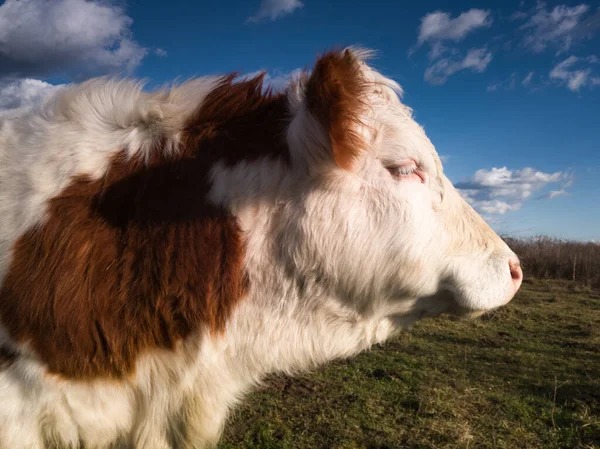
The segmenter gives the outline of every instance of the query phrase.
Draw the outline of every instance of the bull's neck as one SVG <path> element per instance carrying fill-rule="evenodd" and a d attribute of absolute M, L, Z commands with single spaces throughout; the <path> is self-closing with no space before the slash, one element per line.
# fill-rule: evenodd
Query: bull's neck
<path fill-rule="evenodd" d="M 209 200 L 231 212 L 238 220 L 241 229 L 246 233 L 254 231 L 261 226 L 259 214 L 270 212 L 278 197 L 293 184 L 288 163 L 285 159 L 268 156 L 264 156 L 252 162 L 243 161 L 233 165 L 228 165 L 222 162 L 215 164 L 210 173 L 211 188 L 208 195 Z"/>
<path fill-rule="evenodd" d="M 316 295 L 299 295 L 297 287 L 287 280 L 283 272 L 272 266 L 272 276 L 263 276 L 262 283 L 251 287 L 249 296 L 238 307 L 227 329 L 227 334 L 232 343 L 232 361 L 257 378 L 269 373 L 291 373 L 305 371 L 332 360 L 352 356 L 388 338 L 393 331 L 393 324 L 388 318 L 371 316 L 365 317 L 346 307 L 336 297 Z"/>
<path fill-rule="evenodd" d="M 266 373 L 302 371 L 336 358 L 348 357 L 388 338 L 394 327 L 387 317 L 375 314 L 362 315 L 348 301 L 310 279 L 298 279 L 277 256 L 277 246 L 285 243 L 286 231 L 274 233 L 274 229 L 280 227 L 281 215 L 286 213 L 284 205 L 302 185 L 302 175 L 293 173 L 286 161 L 271 157 L 265 157 L 250 163 L 244 162 L 231 166 L 216 164 L 211 173 L 212 186 L 209 197 L 212 201 L 226 208 L 237 217 L 246 245 L 246 273 L 249 279 L 249 291 L 247 297 L 242 300 L 231 318 L 226 331 L 227 351 L 232 357 L 232 363 L 244 372 L 259 378 Z"/>

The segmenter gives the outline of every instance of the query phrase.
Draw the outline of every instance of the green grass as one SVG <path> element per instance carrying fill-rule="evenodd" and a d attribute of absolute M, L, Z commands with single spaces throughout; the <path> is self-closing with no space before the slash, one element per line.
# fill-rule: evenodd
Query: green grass
<path fill-rule="evenodd" d="M 219 449 L 363 448 L 367 449 L 418 448 L 600 448 L 600 294 L 562 282 L 526 281 L 520 293 L 509 306 L 476 320 L 452 320 L 444 317 L 419 323 L 412 330 L 389 342 L 355 358 L 330 364 L 312 373 L 295 378 L 273 377 L 268 380 L 268 387 L 249 396 L 242 407 L 233 412 Z"/>

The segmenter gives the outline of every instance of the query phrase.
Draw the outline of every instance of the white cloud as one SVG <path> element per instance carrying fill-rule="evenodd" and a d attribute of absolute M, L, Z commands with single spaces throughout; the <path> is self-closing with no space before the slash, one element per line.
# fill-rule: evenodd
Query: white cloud
<path fill-rule="evenodd" d="M 438 85 L 444 84 L 448 77 L 461 70 L 470 70 L 474 72 L 481 73 L 485 70 L 492 59 L 492 53 L 482 47 L 478 49 L 470 49 L 465 57 L 461 60 L 453 60 L 449 58 L 441 59 L 427 68 L 424 75 L 424 79 L 431 84 Z"/>
<path fill-rule="evenodd" d="M 548 193 L 546 197 L 550 199 L 556 198 L 556 197 L 569 195 L 569 194 L 565 189 L 562 189 L 558 190 L 553 190 Z"/>
<path fill-rule="evenodd" d="M 493 92 L 498 90 L 502 85 L 502 83 L 500 82 L 489 83 L 486 89 L 489 92 Z"/>
<path fill-rule="evenodd" d="M 63 85 L 54 85 L 40 80 L 27 78 L 17 80 L 0 82 L 0 111 L 4 116 L 13 114 L 18 109 L 33 104 L 38 104 L 50 94 L 61 88 Z"/>
<path fill-rule="evenodd" d="M 551 69 L 549 78 L 555 80 L 561 84 L 565 84 L 570 90 L 576 92 L 582 89 L 580 88 L 594 86 L 600 84 L 600 78 L 592 76 L 593 69 L 589 67 L 582 68 L 584 63 L 592 64 L 597 63 L 597 59 L 594 55 L 586 58 L 579 58 L 575 56 L 570 56 Z"/>
<path fill-rule="evenodd" d="M 276 20 L 282 17 L 293 13 L 297 9 L 301 8 L 305 5 L 299 0 L 262 0 L 258 12 L 247 19 L 247 22 L 253 23 L 257 23 L 269 20 L 272 21 Z"/>
<path fill-rule="evenodd" d="M 133 20 L 111 1 L 101 0 L 7 0 L 0 7 L 0 114 L 4 117 L 17 114 L 20 108 L 41 102 L 46 96 L 60 88 L 39 79 L 53 76 L 79 79 L 94 75 L 134 70 L 149 51 L 133 40 L 131 29 Z M 165 56 L 166 52 L 161 49 L 154 49 L 156 55 Z"/>
<path fill-rule="evenodd" d="M 534 74 L 533 70 L 531 73 L 530 71 L 522 81 L 521 84 L 525 87 L 527 87 L 531 85 L 532 79 Z"/>
<path fill-rule="evenodd" d="M 526 12 L 522 11 L 516 11 L 510 16 L 511 20 L 519 20 L 527 18 L 529 16 Z"/>
<path fill-rule="evenodd" d="M 505 221 L 501 219 L 496 216 L 483 215 L 482 218 L 490 225 L 496 225 L 503 224 Z"/>
<path fill-rule="evenodd" d="M 155 54 L 160 57 L 164 57 L 168 56 L 168 55 L 167 51 L 161 48 L 156 48 L 154 51 Z"/>
<path fill-rule="evenodd" d="M 514 90 L 516 87 L 516 79 L 517 75 L 515 71 L 505 80 L 488 84 L 487 89 L 488 92 L 492 92 L 501 89 L 508 91 Z"/>
<path fill-rule="evenodd" d="M 551 185 L 559 184 L 562 189 L 550 191 L 542 197 L 547 198 L 554 198 L 568 193 L 563 189 L 572 183 L 572 173 L 568 172 L 545 173 L 529 167 L 513 171 L 506 167 L 479 170 L 466 182 L 457 183 L 456 187 L 464 198 L 477 210 L 486 214 L 497 214 L 501 215 L 511 211 L 519 210 L 525 201 L 531 197 L 534 192 L 540 191 Z"/>
<path fill-rule="evenodd" d="M 147 53 L 147 49 L 141 47 L 132 37 L 131 28 L 133 21 L 122 9 L 108 2 L 99 0 L 6 0 L 0 7 L 0 76 L 16 78 L 68 75 L 79 76 L 91 74 L 135 69 Z"/>
<path fill-rule="evenodd" d="M 430 44 L 430 50 L 428 56 L 431 61 L 441 58 L 444 54 L 449 53 L 455 56 L 459 51 L 455 48 L 449 47 L 443 42 L 448 41 L 457 42 L 464 39 L 468 34 L 480 28 L 486 28 L 492 25 L 492 19 L 489 11 L 478 9 L 471 9 L 452 19 L 449 13 L 438 11 L 425 15 L 421 20 L 417 44 L 408 51 L 411 55 L 418 47 L 427 42 Z"/>
<path fill-rule="evenodd" d="M 600 28 L 600 9 L 589 16 L 590 6 L 586 4 L 580 4 L 576 6 L 559 5 L 550 10 L 547 9 L 545 3 L 539 1 L 531 16 L 521 27 L 525 34 L 523 40 L 523 45 L 538 54 L 548 48 L 556 48 L 558 54 L 567 51 L 576 41 L 592 37 Z"/>
<path fill-rule="evenodd" d="M 271 74 L 266 70 L 260 70 L 244 74 L 239 77 L 241 79 L 251 79 L 263 73 L 265 74 L 263 79 L 265 88 L 269 86 L 276 91 L 284 90 L 288 85 L 291 80 L 299 76 L 303 71 L 302 69 L 298 68 L 288 72 L 283 72 L 279 70 L 274 70 Z"/>
<path fill-rule="evenodd" d="M 521 208 L 521 203 L 519 202 L 510 205 L 508 202 L 500 200 L 477 200 L 472 196 L 478 192 L 474 191 L 464 190 L 459 190 L 460 193 L 466 201 L 470 203 L 475 209 L 481 213 L 502 215 L 510 211 L 515 211 Z"/>
<path fill-rule="evenodd" d="M 254 78 L 264 73 L 266 78 L 268 75 L 267 70 L 258 70 L 256 71 L 250 72 L 240 75 L 239 78 L 241 80 L 245 80 Z"/>
<path fill-rule="evenodd" d="M 439 58 L 449 51 L 453 51 L 450 49 L 440 41 L 437 41 L 432 43 L 430 51 L 428 55 L 428 56 L 430 60 L 434 60 Z"/>
<path fill-rule="evenodd" d="M 289 83 L 291 79 L 295 78 L 301 74 L 303 70 L 298 68 L 286 73 L 280 73 L 276 72 L 272 75 L 267 75 L 266 81 L 270 84 L 273 89 L 277 90 L 281 90 L 286 87 Z"/>
<path fill-rule="evenodd" d="M 459 41 L 465 38 L 471 32 L 479 28 L 488 27 L 492 25 L 492 19 L 489 11 L 478 9 L 471 9 L 462 13 L 457 18 L 451 18 L 449 13 L 438 11 L 428 14 L 421 19 L 421 25 L 419 31 L 418 46 L 428 41 L 439 41 L 446 40 Z"/>
<path fill-rule="evenodd" d="M 414 47 L 409 50 L 409 55 L 424 44 L 428 43 L 430 47 L 428 58 L 432 63 L 425 71 L 424 78 L 427 82 L 437 85 L 444 84 L 449 76 L 459 71 L 468 69 L 474 72 L 483 72 L 492 58 L 492 53 L 483 48 L 474 48 L 469 50 L 463 59 L 461 53 L 456 47 L 448 46 L 447 42 L 451 41 L 456 42 L 463 40 L 471 33 L 476 30 L 490 27 L 493 21 L 489 11 L 475 8 L 464 12 L 453 18 L 448 12 L 438 11 L 427 14 L 421 19 L 417 43 Z"/>

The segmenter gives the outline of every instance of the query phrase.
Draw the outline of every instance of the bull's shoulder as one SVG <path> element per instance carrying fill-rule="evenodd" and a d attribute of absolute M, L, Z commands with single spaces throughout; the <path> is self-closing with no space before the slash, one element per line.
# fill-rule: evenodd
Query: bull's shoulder
<path fill-rule="evenodd" d="M 53 107 L 70 111 L 63 124 L 64 131 L 78 123 L 98 134 L 96 140 L 91 133 L 67 133 L 74 142 L 59 150 L 55 141 L 50 145 L 59 157 L 37 166 L 44 194 L 35 197 L 38 202 L 35 217 L 17 227 L 27 231 L 16 236 L 11 246 L 10 264 L 0 289 L 0 320 L 16 342 L 28 342 L 52 371 L 70 377 L 121 376 L 131 372 L 140 353 L 153 348 L 173 348 L 178 341 L 201 329 L 218 332 L 245 291 L 244 242 L 236 220 L 222 204 L 218 206 L 208 201 L 213 168 L 222 162 L 230 165 L 263 157 L 288 159 L 285 137 L 286 96 L 262 92 L 262 77 L 236 83 L 231 76 L 222 78 L 207 91 L 206 80 L 181 89 L 147 95 L 134 86 L 97 86 L 64 94 L 65 106 L 59 102 Z M 97 116 L 121 127 L 93 127 L 94 107 L 98 107 Z M 41 134 L 32 136 L 33 145 L 43 145 Z M 14 212 L 19 207 L 16 199 L 9 208 Z M 124 92 L 121 100 L 114 92 Z M 114 106 L 105 110 L 104 103 Z M 7 179 L 17 179 L 9 173 Z"/>
<path fill-rule="evenodd" d="M 11 264 L 0 292 L 0 318 L 16 341 L 29 343 L 52 371 L 69 377 L 122 376 L 131 371 L 139 354 L 151 348 L 173 348 L 178 341 L 203 327 L 216 332 L 222 328 L 233 305 L 244 295 L 243 263 L 244 246 L 234 217 L 206 201 L 207 183 L 201 163 L 193 160 L 156 161 L 150 164 L 136 162 L 123 155 L 113 160 L 107 174 L 98 180 L 81 177 L 74 180 L 58 195 L 48 201 L 46 218 L 43 224 L 30 229 L 15 242 Z"/>

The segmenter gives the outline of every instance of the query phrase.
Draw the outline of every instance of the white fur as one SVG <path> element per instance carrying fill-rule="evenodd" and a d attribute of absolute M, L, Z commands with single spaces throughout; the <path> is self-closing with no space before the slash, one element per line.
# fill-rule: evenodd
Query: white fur
<path fill-rule="evenodd" d="M 354 355 L 420 319 L 448 311 L 493 309 L 507 302 L 513 294 L 507 259 L 514 256 L 505 244 L 461 198 L 444 175 L 435 149 L 398 97 L 399 87 L 364 64 L 362 70 L 373 86 L 366 100 L 371 107 L 363 122 L 370 126 L 358 130 L 367 144 L 352 173 L 339 169 L 332 163 L 324 130 L 305 108 L 303 83 L 294 81 L 287 91 L 292 118 L 287 135 L 293 167 L 267 158 L 230 167 L 218 164 L 212 170 L 211 200 L 226 207 L 237 216 L 247 242 L 246 266 L 251 288 L 232 315 L 222 336 L 201 333 L 182 342 L 175 352 L 153 351 L 139 359 L 135 376 L 125 381 L 72 382 L 50 377 L 32 353 L 0 372 L 0 449 L 40 449 L 55 441 L 61 447 L 161 449 L 210 447 L 217 442 L 229 410 L 268 373 L 303 371 L 332 359 Z M 214 79 L 204 79 L 154 94 L 143 93 L 138 84 L 100 80 L 65 89 L 46 105 L 18 119 L 0 122 L 0 282 L 10 260 L 10 246 L 19 235 L 44 219 L 43 203 L 61 190 L 74 175 L 102 176 L 114 152 L 125 148 L 130 154 L 152 151 L 157 139 L 166 137 L 171 151 L 176 149 L 182 124 L 214 84 Z M 408 159 L 414 159 L 426 175 L 425 183 L 393 179 L 384 166 Z M 9 342 L 0 326 L 0 344 Z"/>
<path fill-rule="evenodd" d="M 124 149 L 131 155 L 151 151 L 156 143 L 164 139 L 165 143 L 164 151 L 173 151 L 179 143 L 180 134 L 185 121 L 215 84 L 216 78 L 205 78 L 190 81 L 172 89 L 166 89 L 150 94 L 142 92 L 142 83 L 99 78 L 61 90 L 44 104 L 31 110 L 24 110 L 19 117 L 0 119 L 0 286 L 9 262 L 12 241 L 43 219 L 45 202 L 66 187 L 74 176 L 87 176 L 95 180 L 104 174 L 112 156 Z"/>

